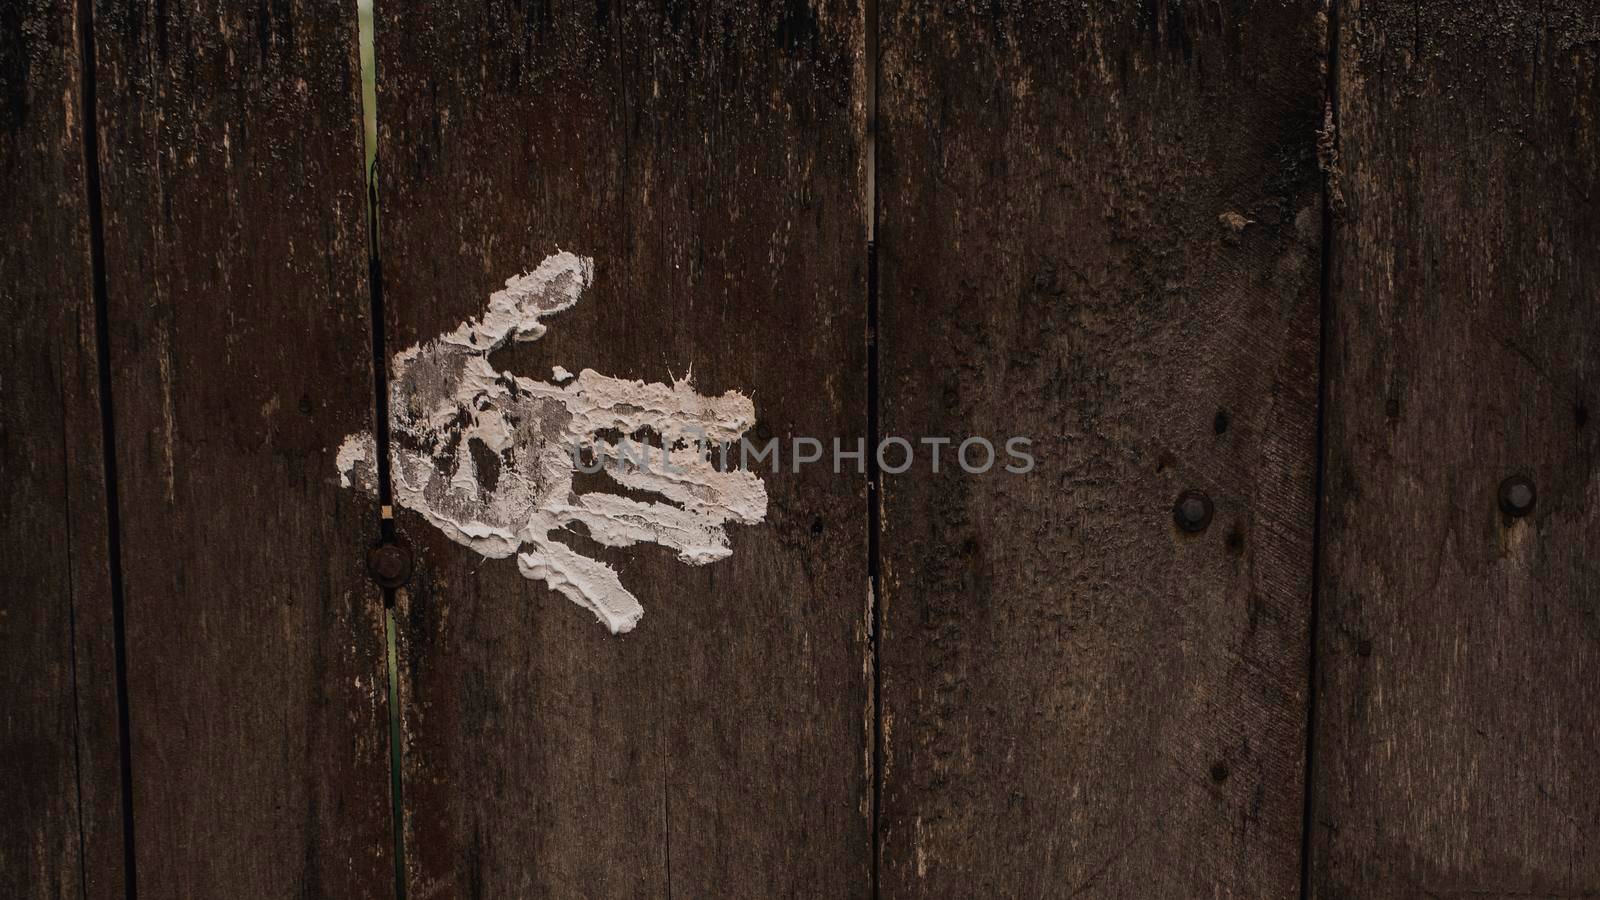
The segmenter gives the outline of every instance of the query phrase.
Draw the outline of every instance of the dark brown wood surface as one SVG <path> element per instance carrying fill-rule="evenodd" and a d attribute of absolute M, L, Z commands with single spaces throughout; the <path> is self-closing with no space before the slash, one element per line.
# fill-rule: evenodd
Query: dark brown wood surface
<path fill-rule="evenodd" d="M 456 1 L 424 3 L 377 25 L 383 268 L 390 353 L 431 338 L 482 312 L 490 292 L 560 248 L 595 259 L 594 285 L 576 307 L 548 319 L 546 337 L 496 354 L 494 366 L 542 381 L 554 365 L 658 382 L 692 372 L 702 394 L 738 390 L 753 397 L 759 422 L 751 437 L 862 437 L 866 422 L 863 12 L 850 2 L 535 5 Z M 730 527 L 732 557 L 694 569 L 653 544 L 614 551 L 579 544 L 615 566 L 646 609 L 636 631 L 614 638 L 591 614 L 518 573 L 514 559 L 486 560 L 401 509 L 401 532 L 420 552 L 418 574 L 400 598 L 408 880 L 411 896 L 737 896 L 858 894 L 871 879 L 865 480 L 816 467 L 764 478 L 771 502 L 765 523 Z"/>
<path fill-rule="evenodd" d="M 6 582 L 0 593 L 0 773 L 0 895 L 13 898 L 120 896 L 123 853 L 110 566 L 108 552 L 84 147 L 79 31 L 76 5 L 28 1 L 0 7 L 0 243 L 0 566 Z"/>
<path fill-rule="evenodd" d="M 372 426 L 371 344 L 355 13 L 344 3 L 236 4 L 195 0 L 148 5 L 105 1 L 95 10 L 99 127 L 125 604 L 138 890 L 151 897 L 385 896 L 393 892 L 381 598 L 363 571 L 364 551 L 378 530 L 373 500 L 340 487 L 333 455 L 344 435 Z"/>
<path fill-rule="evenodd" d="M 1600 679 L 1600 497 L 1596 485 L 1596 365 L 1600 360 L 1600 176 L 1600 13 L 1591 3 L 1340 3 L 1338 68 L 1340 180 L 1346 210 L 1334 232 L 1328 368 L 1311 886 L 1316 897 L 1574 897 L 1600 893 L 1600 716 L 1593 698 Z M 1513 473 L 1532 478 L 1539 494 L 1533 515 L 1514 520 L 1497 509 L 1497 485 Z"/>
<path fill-rule="evenodd" d="M 540 4 L 436 0 L 378 13 L 384 322 L 371 315 L 354 4 L 12 0 L 0 8 L 0 896 L 11 897 L 749 896 L 1564 897 L 1600 894 L 1600 525 L 1594 376 L 1600 320 L 1600 12 L 1582 1 L 937 3 L 893 0 Z M 578 606 L 400 509 L 399 534 L 418 566 L 397 601 L 405 861 L 396 885 L 382 597 L 363 568 L 380 526 L 377 500 L 339 483 L 337 447 L 374 423 L 374 330 L 392 355 L 481 313 L 489 293 L 559 248 L 594 257 L 594 286 L 541 339 L 497 353 L 495 367 L 540 380 L 555 366 L 754 397 L 753 442 L 903 437 L 919 452 L 870 505 L 866 477 L 825 464 L 766 474 L 767 521 L 729 527 L 732 557 L 693 568 L 655 544 L 608 550 L 579 532 L 561 540 L 614 566 L 646 609 L 636 630 L 615 637 Z M 962 474 L 949 444 L 935 475 L 923 439 L 979 436 L 1002 448 L 994 471 Z M 1208 529 L 1186 534 L 1171 509 L 1185 489 L 1214 501 Z M 1514 474 L 1538 487 L 1531 516 L 1503 513 L 1496 488 Z M 1032 472 L 1004 472 L 1006 439 L 1031 438 Z"/>
<path fill-rule="evenodd" d="M 1292 896 L 1298 889 L 1312 543 L 1321 202 L 1315 147 L 1322 109 L 1325 38 L 1316 4 L 1030 4 L 1003 6 L 884 2 L 879 106 L 880 391 L 885 436 L 1031 438 L 1038 468 L 1027 474 L 928 474 L 927 465 L 885 480 L 882 544 L 884 770 L 881 879 L 884 896 Z M 1195 536 L 1176 529 L 1171 506 L 1182 489 L 1205 490 L 1216 506 L 1209 530 Z"/>

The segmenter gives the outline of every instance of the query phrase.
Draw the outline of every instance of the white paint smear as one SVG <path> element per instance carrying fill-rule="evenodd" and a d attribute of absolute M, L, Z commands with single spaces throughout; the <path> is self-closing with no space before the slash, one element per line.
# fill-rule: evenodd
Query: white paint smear
<path fill-rule="evenodd" d="M 620 548 L 647 541 L 673 548 L 682 562 L 701 566 L 731 554 L 724 524 L 762 522 L 768 509 L 765 488 L 754 472 L 716 470 L 708 457 L 715 444 L 736 441 L 755 423 L 753 401 L 736 391 L 712 397 L 695 392 L 688 377 L 669 384 L 622 380 L 584 369 L 575 376 L 557 365 L 549 383 L 494 370 L 488 355 L 511 341 L 535 341 L 547 331 L 540 319 L 573 306 L 592 280 L 593 260 L 561 251 L 545 259 L 533 272 L 515 276 L 490 297 L 487 311 L 450 332 L 396 354 L 390 367 L 391 477 L 395 502 L 419 513 L 455 541 L 493 559 L 516 555 L 519 571 L 591 611 L 614 633 L 630 631 L 644 614 L 639 601 L 621 583 L 614 569 L 551 538 L 554 532 L 575 527 L 601 545 Z M 595 455 L 617 460 L 617 447 L 599 433 L 629 436 L 650 431 L 671 443 L 670 467 L 661 464 L 657 446 L 646 469 L 608 462 L 604 475 L 629 494 L 575 493 L 573 447 L 593 447 Z M 336 460 L 342 484 L 376 492 L 376 442 L 368 432 L 346 438 Z"/>

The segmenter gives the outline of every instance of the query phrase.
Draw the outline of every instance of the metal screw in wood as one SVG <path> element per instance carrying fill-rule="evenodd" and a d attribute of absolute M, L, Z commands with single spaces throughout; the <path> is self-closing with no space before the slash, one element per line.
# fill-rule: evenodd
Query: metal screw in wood
<path fill-rule="evenodd" d="M 1498 489 L 1499 506 L 1505 514 L 1517 518 L 1526 516 L 1532 512 L 1537 502 L 1537 491 L 1531 479 L 1520 475 L 1513 475 L 1502 481 Z"/>
<path fill-rule="evenodd" d="M 412 555 L 408 548 L 395 544 L 383 544 L 368 551 L 367 562 L 369 573 L 375 582 L 387 589 L 399 588 L 408 582 L 412 571 Z"/>
<path fill-rule="evenodd" d="M 1173 513 L 1175 522 L 1181 530 L 1192 533 L 1202 533 L 1210 524 L 1214 510 L 1211 499 L 1202 491 L 1192 489 L 1181 492 L 1174 505 Z"/>

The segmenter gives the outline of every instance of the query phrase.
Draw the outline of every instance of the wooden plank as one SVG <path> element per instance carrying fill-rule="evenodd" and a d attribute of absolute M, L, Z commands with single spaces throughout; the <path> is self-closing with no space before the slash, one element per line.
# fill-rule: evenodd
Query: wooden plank
<path fill-rule="evenodd" d="M 493 367 L 542 382 L 555 365 L 658 383 L 693 372 L 695 390 L 715 396 L 735 389 L 755 399 L 754 437 L 862 437 L 865 411 L 862 14 L 853 3 L 534 6 L 437 0 L 377 23 L 384 277 L 390 351 L 403 350 L 483 313 L 489 294 L 560 248 L 593 258 L 593 284 L 576 306 L 550 318 L 544 339 L 496 353 Z M 730 526 L 731 558 L 691 568 L 657 545 L 608 550 L 577 536 L 562 538 L 615 567 L 646 610 L 635 630 L 615 637 L 589 613 L 520 573 L 513 559 L 484 559 L 402 508 L 401 531 L 420 551 L 419 572 L 401 598 L 408 873 L 411 895 L 762 895 L 797 884 L 822 896 L 861 892 L 870 879 L 865 479 L 818 467 L 762 477 L 770 499 L 764 523 Z"/>
<path fill-rule="evenodd" d="M 911 473 L 885 476 L 882 535 L 884 756 L 882 893 L 889 895 L 1291 896 L 1298 888 L 1313 512 L 1321 205 L 1315 145 L 1322 107 L 1326 37 L 1315 4 L 935 4 L 884 0 L 878 157 L 882 426 L 885 437 L 1030 437 L 1037 468 L 1026 474 L 962 474 L 947 454 L 940 475 L 931 475 L 926 448 Z M 1183 489 L 1204 490 L 1215 503 L 1209 530 L 1195 536 L 1176 529 L 1172 504 Z"/>
<path fill-rule="evenodd" d="M 0 598 L 0 754 L 4 762 L 6 818 L 0 824 L 0 895 L 17 898 L 118 896 L 124 887 L 120 776 L 111 583 L 108 551 L 84 141 L 82 70 L 76 5 L 29 0 L 0 8 L 0 197 L 0 335 L 0 552 L 6 583 Z"/>
<path fill-rule="evenodd" d="M 1430 0 L 1412 4 L 1352 2 L 1339 4 L 1338 128 L 1344 213 L 1333 239 L 1320 613 L 1311 888 L 1320 897 L 1579 896 L 1599 892 L 1600 714 L 1591 698 L 1600 673 L 1600 503 L 1596 503 L 1596 364 L 1600 347 L 1600 282 L 1593 262 L 1600 243 L 1600 129 L 1600 12 L 1583 1 L 1483 4 Z M 1530 476 L 1538 493 L 1533 515 L 1513 519 L 1498 510 L 1497 486 L 1509 475 Z"/>
<path fill-rule="evenodd" d="M 95 10 L 99 124 L 124 579 L 138 888 L 147 896 L 381 896 L 393 891 L 381 597 L 364 573 L 364 550 L 377 531 L 377 508 L 369 498 L 341 489 L 334 457 L 342 436 L 372 423 L 371 345 L 355 9 L 344 3 L 243 4 L 190 0 L 150 5 L 103 1 Z"/>

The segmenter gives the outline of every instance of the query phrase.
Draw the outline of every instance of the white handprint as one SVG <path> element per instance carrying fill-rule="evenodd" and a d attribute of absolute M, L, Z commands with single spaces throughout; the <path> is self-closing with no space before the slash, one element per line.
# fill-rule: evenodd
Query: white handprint
<path fill-rule="evenodd" d="M 737 441 L 754 422 L 753 402 L 734 390 L 717 397 L 696 394 L 687 379 L 668 384 L 620 380 L 585 369 L 574 378 L 558 365 L 555 382 L 541 382 L 494 370 L 487 357 L 509 341 L 535 341 L 547 331 L 540 318 L 574 306 L 592 279 L 593 260 L 562 251 L 545 259 L 533 272 L 512 277 L 490 299 L 486 313 L 433 340 L 402 351 L 393 357 L 390 391 L 391 473 L 395 503 L 416 511 L 457 542 L 495 559 L 517 554 L 519 570 L 594 612 L 614 634 L 632 630 L 644 611 L 611 567 L 552 539 L 552 532 L 580 523 L 593 540 L 610 547 L 649 541 L 673 548 L 684 563 L 702 565 L 730 555 L 725 522 L 757 523 L 768 508 L 764 486 L 756 475 L 745 470 L 718 471 L 707 455 L 713 446 Z M 579 445 L 607 458 L 606 473 L 623 488 L 659 495 L 664 501 L 641 502 L 619 494 L 573 492 Z M 376 492 L 375 440 L 366 432 L 347 437 L 336 458 L 342 482 Z M 619 465 L 617 445 L 598 436 L 602 432 L 627 436 L 650 430 L 673 450 L 669 465 Z M 479 472 L 473 445 L 489 464 L 490 471 Z"/>

